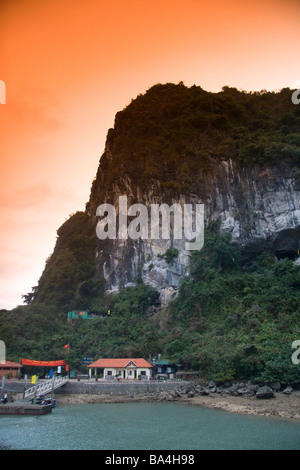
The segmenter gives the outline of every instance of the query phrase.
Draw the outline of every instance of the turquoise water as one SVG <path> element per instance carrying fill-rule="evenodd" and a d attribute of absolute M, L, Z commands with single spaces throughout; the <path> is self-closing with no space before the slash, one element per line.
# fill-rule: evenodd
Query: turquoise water
<path fill-rule="evenodd" d="M 0 416 L 0 449 L 15 450 L 19 449 L 34 450 L 203 450 L 242 449 L 275 450 L 285 449 L 300 450 L 300 422 L 278 419 L 241 415 L 218 410 L 206 409 L 175 403 L 121 403 L 111 404 L 59 405 L 50 414 L 42 416 Z"/>

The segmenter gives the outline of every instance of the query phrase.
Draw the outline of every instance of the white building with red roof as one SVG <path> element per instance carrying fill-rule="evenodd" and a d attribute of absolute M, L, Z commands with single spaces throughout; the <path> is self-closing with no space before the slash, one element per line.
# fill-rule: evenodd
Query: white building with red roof
<path fill-rule="evenodd" d="M 152 370 L 153 366 L 143 358 L 120 358 L 112 359 L 107 358 L 103 359 L 100 359 L 88 365 L 89 371 L 89 376 L 91 377 L 94 370 L 94 375 L 100 378 L 107 379 L 123 379 L 127 380 L 144 379 L 149 380 L 152 374 Z"/>

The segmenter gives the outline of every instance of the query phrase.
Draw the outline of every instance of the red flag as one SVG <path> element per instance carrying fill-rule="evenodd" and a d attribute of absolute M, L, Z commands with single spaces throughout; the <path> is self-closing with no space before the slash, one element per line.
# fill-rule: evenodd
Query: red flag
<path fill-rule="evenodd" d="M 65 345 L 64 344 L 64 348 L 69 348 L 69 343 Z"/>

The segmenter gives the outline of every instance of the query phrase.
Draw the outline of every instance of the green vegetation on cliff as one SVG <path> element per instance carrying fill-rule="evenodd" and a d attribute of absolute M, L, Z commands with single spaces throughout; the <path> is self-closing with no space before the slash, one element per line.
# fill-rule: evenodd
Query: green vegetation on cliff
<path fill-rule="evenodd" d="M 33 295 L 24 296 L 28 302 L 45 303 L 59 308 L 63 311 L 79 308 L 84 309 L 100 308 L 99 301 L 102 297 L 104 293 L 104 284 L 103 279 L 95 279 L 95 263 L 96 233 L 89 217 L 84 212 L 78 212 L 73 215 L 61 226 L 57 232 L 58 236 L 54 252 L 47 261 L 45 269 L 40 279 L 38 287 Z"/>
<path fill-rule="evenodd" d="M 220 236 L 217 223 L 206 231 L 204 248 L 198 253 L 192 253 L 190 276 L 182 280 L 178 295 L 165 309 L 153 315 L 150 306 L 155 302 L 156 292 L 143 284 L 122 290 L 118 295 L 107 295 L 103 278 L 98 277 L 95 262 L 97 243 L 94 220 L 87 210 L 111 190 L 113 182 L 129 176 L 145 191 L 153 179 L 158 180 L 162 191 L 174 194 L 190 193 L 210 195 L 208 186 L 212 184 L 216 161 L 234 159 L 245 171 L 254 164 L 263 167 L 286 162 L 295 178 L 300 179 L 300 107 L 291 104 L 291 90 L 285 89 L 278 93 L 246 93 L 225 86 L 221 93 L 210 93 L 197 86 L 188 88 L 181 84 L 154 85 L 145 95 L 140 95 L 125 109 L 117 114 L 114 128 L 108 132 L 106 151 L 101 159 L 97 177 L 94 181 L 86 213 L 78 212 L 60 227 L 54 252 L 48 259 L 37 288 L 24 297 L 28 304 L 10 311 L 0 311 L 0 338 L 6 342 L 8 359 L 18 361 L 21 356 L 41 360 L 67 358 L 70 368 L 86 372 L 79 362 L 83 356 L 106 357 L 163 355 L 181 364 L 186 369 L 200 371 L 204 377 L 222 380 L 239 379 L 278 380 L 284 382 L 300 382 L 300 366 L 291 363 L 291 343 L 300 337 L 300 309 L 299 305 L 300 269 L 288 259 L 278 262 L 273 253 L 263 253 L 246 265 L 241 265 L 241 254 L 230 242 L 230 238 Z M 111 309 L 112 316 L 88 320 L 77 319 L 67 323 L 67 311 L 75 309 L 103 312 Z M 163 256 L 171 264 L 179 253 L 170 249 Z M 62 347 L 67 343 L 71 345 L 67 351 Z"/>
<path fill-rule="evenodd" d="M 66 357 L 72 368 L 84 371 L 80 364 L 80 358 L 87 355 L 97 357 L 147 357 L 161 352 L 170 359 L 182 364 L 185 369 L 200 371 L 203 376 L 217 380 L 244 379 L 255 379 L 263 381 L 300 382 L 299 365 L 291 364 L 292 342 L 300 337 L 300 308 L 299 304 L 300 268 L 288 259 L 278 262 L 272 253 L 264 253 L 246 267 L 241 267 L 239 261 L 240 254 L 230 243 L 228 237 L 221 237 L 216 230 L 206 232 L 206 242 L 202 251 L 192 254 L 191 277 L 183 279 L 177 298 L 163 311 L 155 315 L 149 315 L 149 307 L 155 298 L 155 291 L 149 286 L 142 285 L 125 289 L 118 295 L 106 296 L 107 305 L 111 308 L 112 316 L 87 320 L 78 319 L 67 323 L 67 314 L 52 306 L 36 303 L 7 312 L 0 312 L 0 337 L 6 342 L 9 358 L 17 360 L 20 356 L 41 359 L 60 359 Z M 70 343 L 70 350 L 62 349 L 65 343 Z"/>
<path fill-rule="evenodd" d="M 128 106 L 116 115 L 115 125 L 108 135 L 108 140 L 112 153 L 118 157 L 118 166 L 112 168 L 108 177 L 110 182 L 119 177 L 120 169 L 134 178 L 138 173 L 140 185 L 146 186 L 152 178 L 161 180 L 161 188 L 176 190 L 189 193 L 200 184 L 207 174 L 214 174 L 214 160 L 226 160 L 230 158 L 238 162 L 244 167 L 250 165 L 272 165 L 279 161 L 284 160 L 297 167 L 300 161 L 300 108 L 291 103 L 291 89 L 284 89 L 278 93 L 264 91 L 251 93 L 239 91 L 235 88 L 224 87 L 222 92 L 216 93 L 207 92 L 198 86 L 187 87 L 181 83 L 177 85 L 171 83 L 164 85 L 158 84 L 148 90 L 146 94 L 140 95 Z M 104 172 L 106 163 L 104 156 L 103 163 Z"/>
<path fill-rule="evenodd" d="M 269 381 L 273 380 L 286 381 L 300 381 L 300 368 L 291 362 L 291 343 L 300 336 L 300 308 L 298 298 L 300 287 L 300 267 L 295 265 L 288 258 L 279 263 L 272 253 L 263 253 L 247 267 L 239 267 L 239 252 L 231 246 L 229 239 L 207 232 L 204 250 L 193 255 L 191 270 L 192 277 L 182 281 L 178 297 L 169 306 L 169 322 L 163 342 L 163 350 L 165 354 L 182 363 L 189 369 L 201 370 L 204 376 L 219 380 L 247 378 Z"/>

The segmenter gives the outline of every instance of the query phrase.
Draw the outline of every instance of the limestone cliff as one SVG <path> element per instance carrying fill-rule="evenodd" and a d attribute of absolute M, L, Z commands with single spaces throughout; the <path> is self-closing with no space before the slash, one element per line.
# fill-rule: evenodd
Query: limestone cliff
<path fill-rule="evenodd" d="M 57 245 L 41 278 L 37 292 L 40 301 L 46 301 L 57 284 L 66 286 L 61 292 L 61 297 L 66 299 L 64 305 L 79 305 L 81 292 L 93 296 L 104 278 L 107 291 L 114 291 L 143 282 L 152 286 L 159 292 L 161 304 L 166 304 L 175 296 L 181 279 L 189 274 L 190 251 L 186 250 L 185 239 L 176 239 L 172 230 L 169 239 L 117 239 L 101 240 L 95 237 L 98 218 L 96 214 L 99 204 L 108 203 L 115 207 L 117 216 L 119 196 L 127 196 L 128 204 L 142 203 L 150 210 L 151 204 L 181 204 L 204 205 L 205 225 L 218 220 L 222 234 L 230 234 L 232 243 L 240 249 L 243 263 L 265 250 L 272 250 L 277 257 L 295 257 L 299 248 L 300 231 L 300 107 L 291 102 L 291 90 L 285 89 L 277 93 L 247 93 L 226 87 L 219 93 L 210 93 L 197 86 L 189 88 L 181 84 L 154 85 L 145 95 L 140 95 L 116 115 L 114 127 L 108 131 L 106 144 L 92 188 L 85 214 L 77 214 L 59 229 Z M 83 229 L 73 231 L 79 222 Z"/>
<path fill-rule="evenodd" d="M 97 220 L 96 213 L 98 205 L 107 202 L 118 208 L 118 196 L 127 195 L 129 205 L 139 202 L 150 208 L 151 204 L 195 204 L 200 203 L 204 204 L 206 226 L 212 221 L 221 220 L 220 231 L 232 236 L 232 243 L 239 247 L 244 261 L 266 250 L 272 250 L 279 257 L 296 255 L 300 238 L 300 192 L 299 149 L 300 139 L 295 137 L 300 129 L 298 114 L 289 127 L 285 125 L 287 113 L 296 109 L 287 93 L 273 94 L 267 98 L 273 102 L 267 103 L 264 95 L 250 95 L 224 89 L 223 95 L 206 94 L 200 89 L 196 99 L 195 90 L 177 85 L 155 86 L 144 97 L 139 97 L 126 109 L 116 116 L 115 127 L 109 131 L 105 151 L 101 158 L 97 176 L 93 184 L 87 212 L 96 227 Z M 151 285 L 159 291 L 161 304 L 166 304 L 176 293 L 181 278 L 188 274 L 189 261 L 191 253 L 185 249 L 185 239 L 177 240 L 172 237 L 168 240 L 131 240 L 98 240 L 96 250 L 96 269 L 99 276 L 104 276 L 108 290 L 112 291 L 141 282 Z M 276 106 L 279 110 L 272 122 L 272 129 L 262 121 L 256 122 L 258 116 L 262 119 L 261 107 L 267 115 Z M 178 249 L 178 255 L 168 262 L 163 255 L 171 248 Z M 178 94 L 189 95 L 189 115 Z M 214 114 L 207 110 L 209 100 L 214 102 Z M 251 118 L 245 114 L 250 102 L 252 109 Z M 217 107 L 225 96 L 226 100 L 218 111 Z M 292 147 L 289 132 L 294 138 Z"/>
<path fill-rule="evenodd" d="M 206 196 L 194 194 L 189 195 L 173 192 L 171 196 L 163 192 L 158 181 L 152 182 L 151 191 L 143 192 L 137 183 L 128 178 L 121 177 L 119 181 L 113 184 L 110 192 L 102 202 L 109 202 L 118 208 L 118 197 L 127 194 L 129 202 L 138 200 L 150 208 L 151 204 L 166 202 L 170 205 L 176 203 L 182 206 L 186 203 L 204 203 L 206 224 L 215 220 L 221 219 L 220 231 L 224 234 L 231 234 L 232 242 L 240 248 L 244 259 L 251 258 L 265 250 L 273 250 L 278 257 L 295 256 L 300 238 L 300 181 L 291 176 L 291 169 L 286 165 L 281 165 L 271 168 L 253 168 L 245 170 L 238 169 L 233 160 L 218 163 L 214 176 L 206 182 L 210 189 Z M 185 250 L 186 239 L 178 240 L 133 240 L 129 238 L 125 240 L 97 240 L 96 259 L 97 272 L 106 279 L 108 290 L 118 290 L 123 287 L 134 285 L 141 281 L 152 286 L 160 292 L 162 305 L 167 303 L 176 293 L 181 277 L 188 274 L 190 251 Z M 170 247 L 178 248 L 178 257 L 173 259 L 173 263 L 169 263 L 162 257 Z M 96 221 L 96 205 L 92 197 L 89 206 L 89 215 Z"/>

